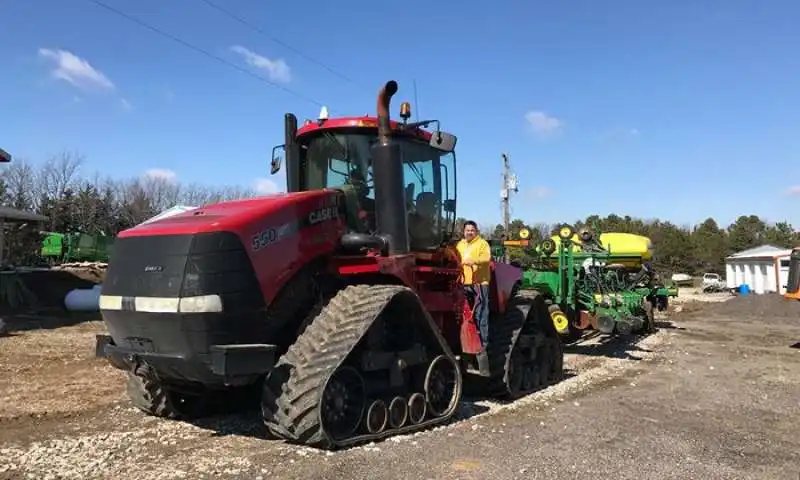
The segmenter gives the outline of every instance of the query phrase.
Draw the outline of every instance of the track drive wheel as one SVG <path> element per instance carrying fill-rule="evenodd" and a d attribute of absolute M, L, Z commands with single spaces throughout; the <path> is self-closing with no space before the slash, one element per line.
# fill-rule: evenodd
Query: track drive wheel
<path fill-rule="evenodd" d="M 490 327 L 489 343 L 487 350 L 492 375 L 489 388 L 490 394 L 511 399 L 515 399 L 559 381 L 563 375 L 563 346 L 560 338 L 552 325 L 547 307 L 542 298 L 537 295 L 532 298 L 513 296 L 509 300 L 505 315 L 494 322 Z"/>
<path fill-rule="evenodd" d="M 126 391 L 133 405 L 146 413 L 151 415 L 171 419 L 189 419 L 202 416 L 207 413 L 209 406 L 207 398 L 201 395 L 192 395 L 176 392 L 167 388 L 160 382 L 151 368 L 146 365 L 138 365 L 134 371 L 128 373 Z"/>

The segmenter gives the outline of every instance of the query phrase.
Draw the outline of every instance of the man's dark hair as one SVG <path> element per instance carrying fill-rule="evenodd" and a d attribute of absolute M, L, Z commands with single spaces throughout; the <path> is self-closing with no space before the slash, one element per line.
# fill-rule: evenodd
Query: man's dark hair
<path fill-rule="evenodd" d="M 478 227 L 476 221 L 468 220 L 464 222 L 462 229 L 466 227 L 467 226 L 473 226 L 477 231 Z"/>

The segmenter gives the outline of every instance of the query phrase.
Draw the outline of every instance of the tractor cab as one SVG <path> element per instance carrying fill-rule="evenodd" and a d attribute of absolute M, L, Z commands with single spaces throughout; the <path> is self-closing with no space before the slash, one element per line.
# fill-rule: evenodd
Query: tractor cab
<path fill-rule="evenodd" d="M 402 180 L 395 175 L 375 175 L 373 148 L 379 144 L 379 118 L 367 116 L 359 117 L 329 118 L 325 106 L 316 121 L 308 120 L 298 129 L 296 116 L 290 113 L 285 115 L 285 144 L 274 147 L 271 174 L 278 173 L 285 156 L 287 192 L 293 192 L 335 189 L 343 191 L 348 229 L 369 235 L 378 231 L 377 218 L 383 212 L 384 224 L 398 220 L 391 218 L 405 215 L 410 250 L 417 251 L 436 249 L 452 237 L 455 224 L 456 196 L 456 178 L 455 137 L 438 129 L 438 120 L 408 123 L 412 107 L 405 101 L 399 111 L 403 122 L 388 121 L 392 142 L 398 146 L 402 165 Z M 390 205 L 376 197 L 376 191 L 381 190 L 399 193 L 390 197 L 393 201 L 402 201 L 405 205 Z M 425 129 L 435 123 L 437 128 L 432 131 Z"/>

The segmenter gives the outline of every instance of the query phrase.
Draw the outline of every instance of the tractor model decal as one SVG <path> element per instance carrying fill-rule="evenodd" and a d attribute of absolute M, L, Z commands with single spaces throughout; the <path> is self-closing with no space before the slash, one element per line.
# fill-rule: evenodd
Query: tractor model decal
<path fill-rule="evenodd" d="M 308 219 L 310 225 L 315 225 L 322 222 L 330 220 L 334 220 L 339 218 L 339 208 L 335 206 L 326 207 L 313 211 L 309 214 Z"/>
<path fill-rule="evenodd" d="M 297 221 L 292 221 L 277 227 L 267 229 L 255 234 L 252 238 L 251 244 L 253 251 L 258 251 L 281 240 L 282 239 L 297 232 L 299 226 Z"/>

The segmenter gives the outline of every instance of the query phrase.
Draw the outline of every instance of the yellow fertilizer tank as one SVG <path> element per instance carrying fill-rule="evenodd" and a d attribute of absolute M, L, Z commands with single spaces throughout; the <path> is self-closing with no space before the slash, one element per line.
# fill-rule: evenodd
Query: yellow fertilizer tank
<path fill-rule="evenodd" d="M 611 262 L 622 264 L 628 267 L 636 268 L 641 266 L 642 262 L 651 260 L 653 256 L 653 247 L 651 239 L 649 237 L 628 233 L 620 233 L 610 232 L 601 234 L 599 239 L 601 244 L 612 256 Z M 573 245 L 572 249 L 574 253 L 582 253 L 581 240 L 576 233 L 572 238 Z M 557 248 L 560 244 L 560 238 L 556 235 L 551 237 Z M 558 254 L 554 253 L 554 257 Z"/>

